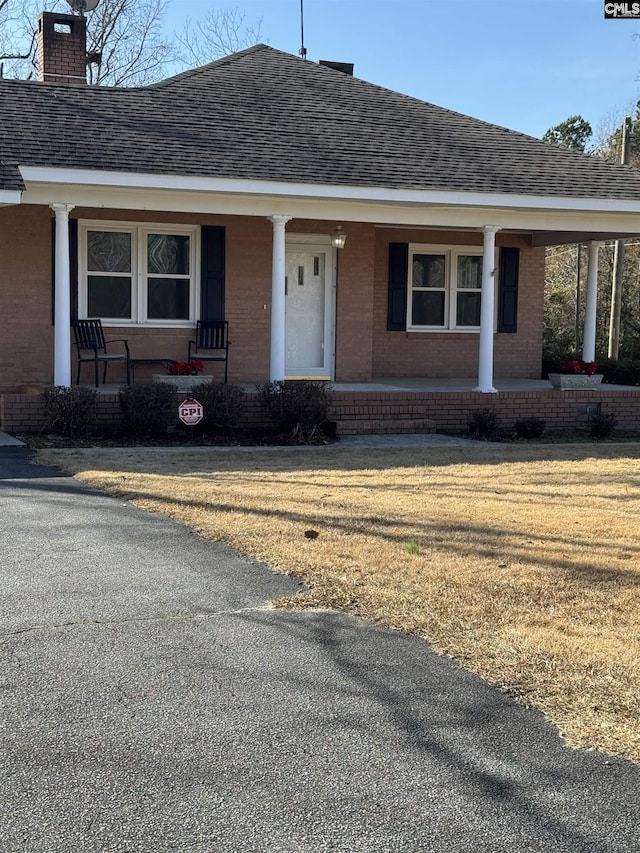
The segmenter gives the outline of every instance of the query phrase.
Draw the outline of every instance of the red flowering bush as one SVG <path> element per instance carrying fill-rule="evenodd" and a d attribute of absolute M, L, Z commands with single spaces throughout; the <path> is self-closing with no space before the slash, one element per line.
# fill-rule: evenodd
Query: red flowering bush
<path fill-rule="evenodd" d="M 200 360 L 194 360 L 187 362 L 171 361 L 168 363 L 167 372 L 170 375 L 196 375 L 202 372 L 204 368 L 203 362 Z"/>
<path fill-rule="evenodd" d="M 564 374 L 585 374 L 589 376 L 595 374 L 598 364 L 594 361 L 588 362 L 578 359 L 565 359 L 560 364 L 560 372 Z"/>

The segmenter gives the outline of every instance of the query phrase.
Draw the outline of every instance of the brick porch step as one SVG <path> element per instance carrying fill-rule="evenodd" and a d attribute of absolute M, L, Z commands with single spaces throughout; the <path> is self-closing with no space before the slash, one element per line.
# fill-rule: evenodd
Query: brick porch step
<path fill-rule="evenodd" d="M 392 419 L 388 418 L 383 420 L 365 419 L 349 419 L 337 421 L 337 435 L 364 435 L 387 434 L 424 434 L 436 432 L 436 422 L 428 418 L 408 419 Z"/>

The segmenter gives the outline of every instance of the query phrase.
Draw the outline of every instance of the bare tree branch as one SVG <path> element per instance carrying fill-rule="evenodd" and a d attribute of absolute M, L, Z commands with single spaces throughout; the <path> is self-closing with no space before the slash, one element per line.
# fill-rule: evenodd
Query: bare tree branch
<path fill-rule="evenodd" d="M 28 60 L 30 59 L 35 48 L 36 34 L 35 31 L 32 36 L 31 41 L 27 50 L 25 54 L 0 54 L 0 60 Z"/>
<path fill-rule="evenodd" d="M 99 84 L 120 85 L 143 85 L 156 80 L 162 75 L 162 71 L 173 61 L 175 54 L 174 46 L 163 34 L 161 24 L 170 0 L 145 0 L 141 3 L 130 0 L 112 0 L 102 7 L 101 14 L 89 31 L 89 51 L 101 54 L 103 60 L 95 67 L 90 65 L 90 81 Z"/>
<path fill-rule="evenodd" d="M 202 20 L 194 22 L 188 18 L 185 23 L 182 34 L 176 34 L 180 62 L 185 68 L 206 64 L 221 57 L 258 43 L 261 35 L 262 18 L 251 24 L 246 23 L 246 13 L 236 8 L 211 9 Z"/>
<path fill-rule="evenodd" d="M 88 53 L 97 60 L 88 64 L 88 81 L 93 84 L 124 86 L 145 85 L 161 78 L 167 72 L 203 64 L 256 43 L 260 40 L 261 20 L 247 24 L 245 13 L 237 8 L 212 9 L 200 20 L 187 20 L 182 33 L 171 38 L 163 32 L 164 16 L 172 0 L 101 0 L 96 9 L 87 15 Z M 37 73 L 36 27 L 43 0 L 0 0 L 0 60 L 6 60 L 6 76 L 28 78 Z M 48 10 L 70 12 L 64 0 L 49 0 Z"/>
<path fill-rule="evenodd" d="M 102 58 L 96 63 L 91 63 L 88 68 L 89 83 L 111 85 L 142 85 L 157 80 L 174 61 L 175 49 L 170 39 L 165 36 L 162 30 L 165 13 L 172 0 L 101 0 L 96 9 L 87 15 L 88 53 Z M 42 0 L 0 0 L 0 56 L 9 59 L 8 76 L 23 78 L 32 76 L 37 67 L 36 34 L 37 19 L 41 10 Z M 54 0 L 48 4 L 49 10 L 69 12 L 69 6 L 62 0 Z"/>

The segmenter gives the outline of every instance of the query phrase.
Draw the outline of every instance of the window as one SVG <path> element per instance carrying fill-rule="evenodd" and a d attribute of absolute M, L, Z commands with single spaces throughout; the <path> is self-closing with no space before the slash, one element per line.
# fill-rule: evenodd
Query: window
<path fill-rule="evenodd" d="M 82 223 L 80 234 L 80 262 L 79 317 L 98 317 L 108 324 L 145 324 L 159 326 L 180 326 L 193 324 L 196 319 L 197 294 L 196 257 L 198 229 L 180 226 L 132 225 L 100 222 L 96 223 Z"/>
<path fill-rule="evenodd" d="M 409 288 L 407 328 L 415 330 L 478 330 L 480 325 L 480 316 L 483 252 L 481 247 L 457 247 L 409 245 Z"/>

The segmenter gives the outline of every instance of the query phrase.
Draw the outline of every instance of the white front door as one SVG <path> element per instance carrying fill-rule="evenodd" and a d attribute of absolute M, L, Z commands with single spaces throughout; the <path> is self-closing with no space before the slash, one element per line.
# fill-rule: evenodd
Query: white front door
<path fill-rule="evenodd" d="M 286 378 L 314 378 L 331 380 L 333 375 L 333 251 L 330 245 L 312 245 L 288 244 L 286 252 L 285 369 Z"/>

